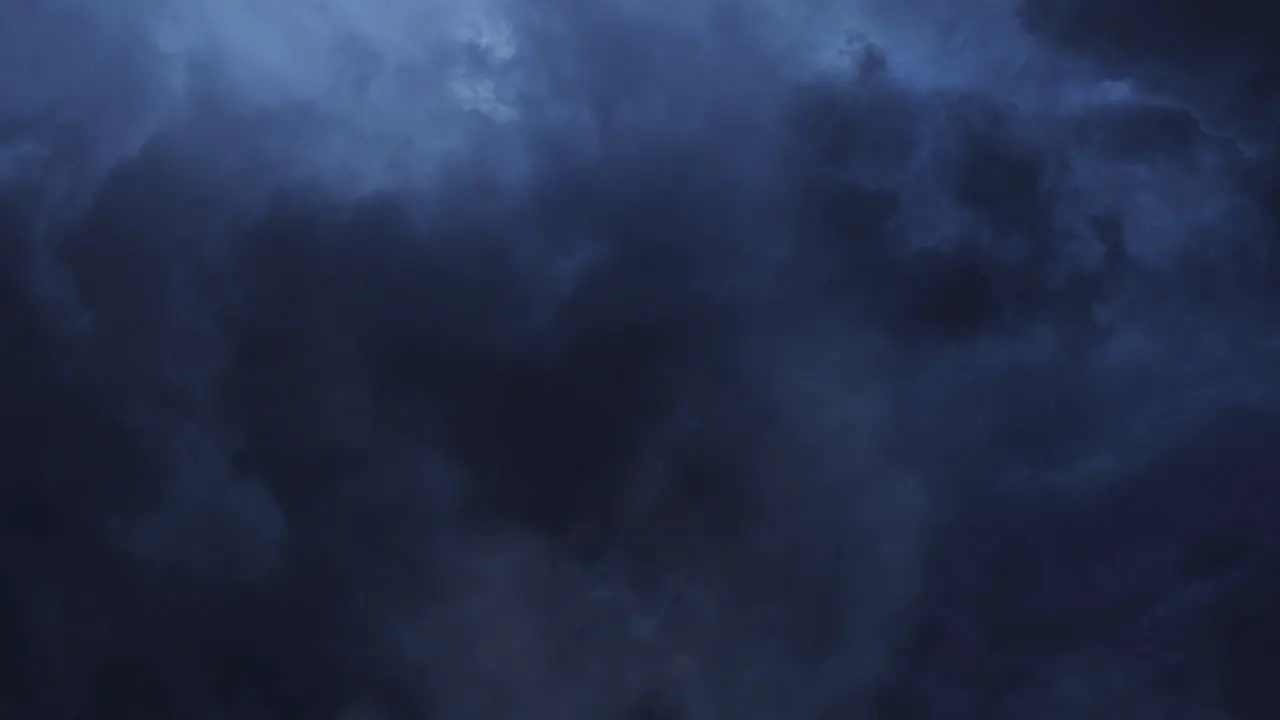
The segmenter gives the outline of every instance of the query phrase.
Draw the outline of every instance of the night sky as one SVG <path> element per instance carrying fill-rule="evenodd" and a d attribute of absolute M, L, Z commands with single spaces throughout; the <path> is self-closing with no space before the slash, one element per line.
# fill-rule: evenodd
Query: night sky
<path fill-rule="evenodd" d="M 1276 720 L 1280 714 L 1280 61 L 1271 7 L 1237 0 L 10 0 L 0 2 L 0 720 Z"/>

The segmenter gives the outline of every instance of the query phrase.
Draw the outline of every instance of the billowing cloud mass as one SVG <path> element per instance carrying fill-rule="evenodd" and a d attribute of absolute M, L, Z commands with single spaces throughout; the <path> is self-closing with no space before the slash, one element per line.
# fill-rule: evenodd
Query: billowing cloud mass
<path fill-rule="evenodd" d="M 0 715 L 17 720 L 592 720 L 1275 719 L 1280 704 L 1268 670 L 1280 650 L 1280 405 L 1276 241 L 1280 226 L 1279 68 L 1265 12 L 1235 1 L 640 0 L 15 0 L 0 6 Z"/>

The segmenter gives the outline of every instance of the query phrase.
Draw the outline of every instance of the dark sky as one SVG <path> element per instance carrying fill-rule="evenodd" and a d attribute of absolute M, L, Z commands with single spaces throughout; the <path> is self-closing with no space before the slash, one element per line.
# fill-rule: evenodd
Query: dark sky
<path fill-rule="evenodd" d="M 800 0 L 435 0 L 127 0 L 13 0 L 0 6 L 0 720 L 1276 720 L 1280 702 L 1269 668 L 1280 664 L 1280 100 L 1270 9 L 1236 0 Z"/>

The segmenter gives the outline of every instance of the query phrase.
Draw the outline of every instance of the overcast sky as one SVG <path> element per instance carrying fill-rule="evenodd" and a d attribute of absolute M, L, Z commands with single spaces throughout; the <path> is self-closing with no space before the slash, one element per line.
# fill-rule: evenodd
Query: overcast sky
<path fill-rule="evenodd" d="M 201 720 L 774 719 L 1277 718 L 1280 700 L 1253 668 L 1280 647 L 1270 599 L 1280 599 L 1275 533 L 1280 335 L 1275 316 L 1280 69 L 1262 16 L 1242 2 L 845 0 L 361 0 L 15 0 L 0 6 L 0 713 L 19 720 Z"/>

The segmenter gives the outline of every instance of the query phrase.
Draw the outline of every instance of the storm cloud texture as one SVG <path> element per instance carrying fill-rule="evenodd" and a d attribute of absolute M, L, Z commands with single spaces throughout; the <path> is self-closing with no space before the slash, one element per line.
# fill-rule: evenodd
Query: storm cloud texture
<path fill-rule="evenodd" d="M 969 720 L 1275 720 L 1280 706 L 1271 671 L 1280 660 L 1280 259 L 1280 70 L 1266 7 L 1235 0 L 540 0 L 10 0 L 0 5 L 0 719 L 5 720 Z"/>

